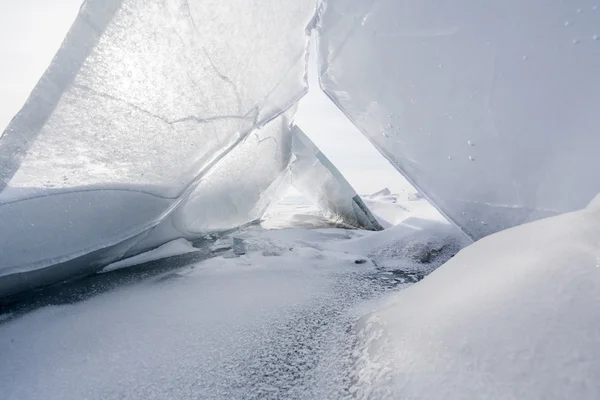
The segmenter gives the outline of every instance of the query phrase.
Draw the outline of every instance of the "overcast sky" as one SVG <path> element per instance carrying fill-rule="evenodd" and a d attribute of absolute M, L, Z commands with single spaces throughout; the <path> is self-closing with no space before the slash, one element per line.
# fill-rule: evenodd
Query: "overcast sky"
<path fill-rule="evenodd" d="M 47 67 L 57 51 L 79 10 L 82 0 L 0 0 L 0 131 L 2 131 L 22 106 L 33 88 Z"/>
<path fill-rule="evenodd" d="M 82 0 L 0 0 L 0 132 L 4 129 L 26 100 L 29 94 L 51 61 L 78 12 Z M 310 82 L 311 90 L 301 103 L 297 123 L 351 183 L 359 193 L 371 193 L 388 186 L 395 193 L 411 187 L 398 172 L 389 164 L 331 101 L 320 91 L 316 78 L 316 60 L 311 60 Z"/>

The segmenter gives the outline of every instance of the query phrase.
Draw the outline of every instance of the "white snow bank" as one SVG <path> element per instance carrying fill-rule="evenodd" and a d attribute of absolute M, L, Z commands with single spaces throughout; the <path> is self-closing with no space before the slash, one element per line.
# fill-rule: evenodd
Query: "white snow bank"
<path fill-rule="evenodd" d="M 363 318 L 358 325 L 359 345 L 355 353 L 353 394 L 358 398 L 452 399 L 600 399 L 600 313 L 600 195 L 586 209 L 513 228 L 488 237 L 465 249 L 419 284 L 394 296 L 389 306 Z"/>
<path fill-rule="evenodd" d="M 181 238 L 167 243 L 157 248 L 123 260 L 110 264 L 104 268 L 101 272 L 107 272 L 159 259 L 192 252 L 199 251 L 188 240 Z"/>

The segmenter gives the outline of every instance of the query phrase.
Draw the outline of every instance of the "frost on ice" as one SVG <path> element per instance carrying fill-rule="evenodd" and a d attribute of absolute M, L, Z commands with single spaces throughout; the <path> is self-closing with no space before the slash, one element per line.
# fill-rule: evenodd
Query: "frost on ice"
<path fill-rule="evenodd" d="M 514 0 L 491 3 L 472 0 L 446 2 L 435 0 L 416 1 L 398 0 L 365 1 L 359 0 L 327 0 L 319 22 L 320 81 L 323 89 L 396 167 L 446 215 L 474 239 L 529 221 L 583 208 L 599 190 L 600 150 L 600 81 L 597 76 L 600 65 L 600 13 L 595 0 L 562 1 L 558 0 Z"/>

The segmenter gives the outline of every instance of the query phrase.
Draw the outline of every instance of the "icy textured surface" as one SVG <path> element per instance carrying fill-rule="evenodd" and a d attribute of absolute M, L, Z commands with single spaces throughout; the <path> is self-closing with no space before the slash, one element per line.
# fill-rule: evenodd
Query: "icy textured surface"
<path fill-rule="evenodd" d="M 305 93 L 306 26 L 310 26 L 315 7 L 315 0 L 257 2 L 249 0 L 235 2 L 170 0 L 86 0 L 60 51 L 24 106 L 0 139 L 0 252 L 3 256 L 0 275 L 34 270 L 99 250 L 96 260 L 106 262 L 155 247 L 177 237 L 195 235 L 206 230 L 233 228 L 261 215 L 290 156 L 283 142 L 289 135 L 290 113 L 280 117 Z M 145 232 L 151 233 L 116 251 L 111 247 Z M 209 211 L 214 219 L 202 221 Z M 235 185 L 238 190 L 224 193 Z M 219 221 L 227 213 L 228 220 Z"/>
<path fill-rule="evenodd" d="M 450 218 L 475 239 L 505 228 L 536 219 L 584 207 L 600 189 L 600 136 L 597 129 L 600 124 L 600 9 L 597 0 L 512 0 L 493 3 L 465 0 L 456 2 L 392 0 L 371 1 L 353 0 L 327 0 L 320 20 L 319 55 L 322 87 L 378 148 L 400 170 Z"/>
<path fill-rule="evenodd" d="M 352 391 L 358 399 L 591 399 L 600 398 L 600 316 L 597 311 L 600 300 L 600 195 L 593 204 L 583 210 L 538 221 L 501 232 L 486 238 L 465 249 L 419 284 L 401 293 L 393 295 L 392 304 L 364 318 L 358 325 L 359 338 Z"/>
<path fill-rule="evenodd" d="M 232 253 L 182 267 L 173 259 L 96 275 L 85 281 L 47 289 L 48 296 L 36 299 L 0 315 L 0 396 L 3 400 L 52 399 L 261 399 L 351 399 L 349 374 L 354 340 L 352 326 L 358 317 L 374 309 L 371 301 L 387 290 L 404 287 L 421 278 L 424 272 L 448 259 L 453 253 L 437 252 L 426 264 L 420 261 L 418 255 L 422 248 L 430 248 L 431 238 L 447 239 L 447 245 L 456 245 L 465 239 L 456 227 L 446 222 L 428 221 L 399 207 L 397 212 L 412 220 L 393 229 L 376 232 L 336 229 L 301 229 L 265 230 L 252 226 L 234 234 L 245 243 L 246 254 L 237 258 Z M 384 259 L 387 267 L 378 266 L 372 261 Z M 413 251 L 404 244 L 413 241 Z M 405 252 L 390 253 L 395 248 Z M 223 243 L 215 243 L 215 251 Z"/>
<path fill-rule="evenodd" d="M 260 218 L 271 200 L 277 199 L 282 182 L 287 183 L 287 167 L 291 152 L 289 118 L 291 110 L 249 135 L 212 168 L 181 197 L 173 199 L 157 197 L 131 187 L 124 187 L 118 190 L 103 187 L 78 189 L 69 191 L 48 190 L 44 196 L 33 195 L 29 198 L 6 203 L 0 207 L 0 218 L 9 229 L 0 229 L 0 242 L 3 247 L 0 276 L 29 271 L 68 261 L 92 252 L 101 251 L 93 259 L 106 263 L 160 246 L 166 242 L 182 237 L 193 238 L 211 232 L 229 230 Z M 136 236 L 142 232 L 145 234 L 126 247 L 112 248 L 118 244 Z"/>
<path fill-rule="evenodd" d="M 282 189 L 288 189 L 288 168 L 292 151 L 292 130 L 290 123 L 295 109 L 291 109 L 259 131 L 252 133 L 225 158 L 205 176 L 173 214 L 174 224 L 189 235 L 195 235 L 228 230 L 260 218 L 271 201 L 278 199 Z"/>
<path fill-rule="evenodd" d="M 306 198 L 318 206 L 321 211 L 330 219 L 353 227 L 364 228 L 370 230 L 379 230 L 383 229 L 359 196 L 337 169 L 298 127 L 293 127 L 293 159 L 290 166 L 291 172 L 291 183 Z"/>

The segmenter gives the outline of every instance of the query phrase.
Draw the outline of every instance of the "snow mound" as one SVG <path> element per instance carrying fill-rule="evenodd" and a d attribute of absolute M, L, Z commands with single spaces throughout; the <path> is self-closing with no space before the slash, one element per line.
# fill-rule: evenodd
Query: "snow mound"
<path fill-rule="evenodd" d="M 465 249 L 419 284 L 393 296 L 388 306 L 361 319 L 357 326 L 359 343 L 355 356 L 353 393 L 358 398 L 449 399 L 600 399 L 600 385 L 597 379 L 600 369 L 600 316 L 597 310 L 600 303 L 600 198 L 596 198 L 587 209 L 542 220 L 507 230 L 485 238 Z"/>

